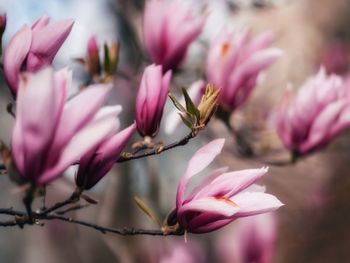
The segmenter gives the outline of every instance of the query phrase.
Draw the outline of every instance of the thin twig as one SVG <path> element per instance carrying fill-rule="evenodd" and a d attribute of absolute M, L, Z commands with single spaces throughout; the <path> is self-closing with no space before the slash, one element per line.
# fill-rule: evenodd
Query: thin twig
<path fill-rule="evenodd" d="M 135 228 L 131 227 L 132 228 L 123 227 L 125 228 L 114 228 L 101 226 L 97 224 L 75 219 L 54 213 L 45 214 L 41 213 L 33 212 L 32 214 L 32 218 L 29 218 L 25 212 L 13 210 L 11 207 L 6 209 L 0 209 L 0 214 L 4 214 L 13 216 L 16 218 L 13 220 L 4 221 L 0 222 L 0 227 L 18 226 L 22 228 L 24 225 L 28 224 L 32 225 L 34 220 L 38 226 L 40 221 L 51 220 L 58 220 L 91 228 L 99 231 L 103 233 L 112 233 L 125 236 L 130 235 L 150 235 L 155 236 L 178 235 L 184 235 L 180 232 L 169 233 L 165 233 L 159 229 L 155 230 L 151 230 Z"/>
<path fill-rule="evenodd" d="M 174 148 L 179 146 L 183 146 L 185 145 L 193 138 L 198 134 L 194 132 L 192 132 L 180 140 L 165 146 L 159 149 L 155 149 L 147 152 L 135 155 L 126 156 L 122 156 L 115 162 L 119 163 L 142 158 L 150 156 L 159 154 L 163 152 Z"/>
<path fill-rule="evenodd" d="M 63 210 L 56 211 L 55 213 L 61 215 L 63 215 L 69 212 L 76 211 L 87 207 L 91 205 L 89 204 L 78 204 L 78 205 L 67 208 Z"/>
<path fill-rule="evenodd" d="M 40 212 L 39 215 L 46 215 L 61 208 L 70 204 L 77 203 L 75 202 L 79 201 L 80 196 L 81 192 L 76 190 L 77 191 L 74 191 L 72 195 L 67 199 L 61 202 L 58 202 L 52 206 Z"/>
<path fill-rule="evenodd" d="M 8 215 L 13 216 L 23 216 L 27 215 L 27 214 L 21 211 L 17 211 L 15 210 L 11 207 L 12 208 L 0 208 L 0 214 Z"/>
<path fill-rule="evenodd" d="M 96 224 L 78 220 L 60 215 L 55 214 L 53 215 L 49 215 L 44 219 L 51 220 L 59 220 L 92 228 L 101 232 L 104 234 L 108 233 L 113 233 L 126 236 L 127 235 L 146 235 L 161 236 L 165 236 L 166 234 L 161 230 L 151 230 L 132 228 L 116 228 L 104 227 Z M 175 235 L 179 235 L 181 234 L 177 234 Z"/>
<path fill-rule="evenodd" d="M 18 225 L 18 221 L 17 223 L 16 220 L 10 220 L 8 221 L 0 222 L 0 226 L 3 227 L 7 227 L 14 226 Z"/>
<path fill-rule="evenodd" d="M 192 132 L 190 133 L 183 138 L 175 142 L 165 146 L 148 151 L 144 153 L 137 154 L 130 154 L 130 156 L 120 156 L 118 160 L 115 161 L 118 163 L 120 163 L 129 161 L 146 157 L 154 155 L 162 154 L 161 153 L 177 147 L 186 145 L 189 141 L 197 135 L 197 132 L 190 131 Z M 0 164 L 0 171 L 6 171 L 6 167 L 4 164 Z M 77 162 L 73 164 L 78 166 L 79 162 L 78 162 Z"/>

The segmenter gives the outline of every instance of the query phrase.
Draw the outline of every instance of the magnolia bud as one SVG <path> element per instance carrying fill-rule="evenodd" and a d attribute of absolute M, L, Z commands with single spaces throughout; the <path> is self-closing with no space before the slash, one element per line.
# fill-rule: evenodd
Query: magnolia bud
<path fill-rule="evenodd" d="M 99 50 L 95 36 L 93 36 L 89 39 L 87 48 L 88 54 L 86 64 L 87 70 L 92 76 L 96 75 L 100 75 L 101 71 L 101 68 L 99 54 Z"/>
<path fill-rule="evenodd" d="M 220 92 L 220 90 L 215 88 L 212 84 L 208 84 L 206 87 L 205 93 L 202 97 L 200 104 L 198 105 L 198 109 L 200 113 L 199 124 L 200 125 L 206 125 L 209 121 L 212 116 L 215 112 L 217 107 L 217 103 Z"/>

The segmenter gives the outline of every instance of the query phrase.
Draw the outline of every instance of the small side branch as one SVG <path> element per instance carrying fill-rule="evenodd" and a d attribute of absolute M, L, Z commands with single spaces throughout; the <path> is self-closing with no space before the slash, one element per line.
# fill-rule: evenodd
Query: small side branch
<path fill-rule="evenodd" d="M 14 217 L 14 220 L 0 221 L 0 227 L 5 227 L 18 226 L 22 229 L 24 225 L 33 225 L 33 220 L 35 223 L 35 225 L 43 225 L 43 221 L 57 220 L 62 221 L 73 224 L 84 226 L 89 228 L 94 229 L 104 234 L 108 233 L 112 233 L 125 236 L 146 235 L 157 236 L 178 235 L 183 235 L 183 233 L 164 233 L 161 229 L 151 230 L 135 228 L 131 227 L 132 228 L 123 227 L 125 228 L 114 228 L 101 226 L 96 224 L 76 219 L 52 212 L 53 213 L 48 213 L 32 212 L 31 219 L 25 212 L 14 210 L 11 207 L 6 209 L 0 209 L 0 214 L 8 215 Z"/>
<path fill-rule="evenodd" d="M 55 215 L 50 215 L 45 218 L 47 220 L 58 220 L 63 221 L 74 224 L 81 225 L 87 227 L 92 228 L 104 234 L 108 233 L 112 233 L 125 236 L 132 235 L 130 236 L 137 235 L 143 235 L 162 236 L 166 236 L 166 234 L 161 230 L 150 230 L 134 228 L 113 228 L 101 226 L 96 224 L 78 220 L 60 215 L 54 214 Z"/>
<path fill-rule="evenodd" d="M 196 132 L 192 132 L 180 140 L 165 146 L 158 149 L 156 149 L 143 153 L 127 156 L 122 156 L 115 162 L 119 163 L 142 158 L 150 156 L 159 154 L 168 150 L 175 148 L 179 146 L 183 146 L 187 144 L 190 140 L 196 136 L 197 134 Z"/>
<path fill-rule="evenodd" d="M 76 203 L 78 201 L 80 197 L 81 191 L 78 189 L 73 192 L 73 193 L 69 198 L 61 202 L 58 202 L 52 206 L 40 212 L 39 215 L 43 216 L 55 211 L 68 205 Z"/>

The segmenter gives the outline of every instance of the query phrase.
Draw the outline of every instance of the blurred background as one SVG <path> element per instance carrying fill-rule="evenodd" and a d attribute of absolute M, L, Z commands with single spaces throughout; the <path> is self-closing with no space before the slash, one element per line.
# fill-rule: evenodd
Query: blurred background
<path fill-rule="evenodd" d="M 308 263 L 350 262 L 350 178 L 349 169 L 350 147 L 350 132 L 346 131 L 324 150 L 305 158 L 293 165 L 283 166 L 271 166 L 269 173 L 260 184 L 266 186 L 267 191 L 277 196 L 286 205 L 273 214 L 255 217 L 249 220 L 241 219 L 216 232 L 202 235 L 188 235 L 186 244 L 183 237 L 121 237 L 59 222 L 47 222 L 45 227 L 6 228 L 0 229 L 0 262 L 67 262 L 120 262 L 124 263 L 135 262 L 145 263 L 162 262 L 224 262 L 255 262 L 253 258 L 263 250 L 268 254 L 265 262 Z M 256 151 L 261 153 L 277 148 L 280 155 L 283 148 L 269 122 L 268 116 L 280 101 L 288 83 L 298 87 L 323 64 L 328 71 L 347 76 L 349 68 L 350 48 L 350 0 L 235 0 L 199 1 L 193 0 L 192 4 L 201 9 L 205 4 L 208 17 L 204 31 L 196 42 L 191 45 L 187 58 L 176 77 L 172 90 L 177 94 L 180 86 L 188 86 L 202 75 L 208 43 L 223 25 L 232 28 L 248 26 L 256 33 L 271 29 L 278 37 L 274 45 L 284 50 L 284 56 L 266 72 L 247 104 L 231 117 L 231 121 L 252 141 Z M 121 56 L 113 95 L 110 99 L 111 104 L 118 103 L 123 105 L 123 127 L 129 125 L 134 117 L 134 102 L 142 69 L 148 63 L 143 48 L 141 27 L 144 2 L 139 0 L 0 0 L 0 12 L 6 12 L 8 21 L 3 40 L 3 47 L 23 24 L 30 24 L 37 18 L 46 13 L 54 20 L 73 18 L 75 22 L 72 32 L 55 58 L 55 68 L 69 67 L 73 69 L 75 90 L 86 78 L 84 68 L 73 60 L 85 56 L 87 41 L 92 35 L 96 35 L 100 45 L 118 40 L 121 46 Z M 152 229 L 158 226 L 142 213 L 132 201 L 136 194 L 149 205 L 161 219 L 175 206 L 176 186 L 186 167 L 188 159 L 202 145 L 214 138 L 226 137 L 225 151 L 215 162 L 216 166 L 229 166 L 231 170 L 262 167 L 265 163 L 260 160 L 237 156 L 233 137 L 219 120 L 214 119 L 206 130 L 186 146 L 149 158 L 116 165 L 112 172 L 97 185 L 89 194 L 99 201 L 98 205 L 89 207 L 75 213 L 74 217 L 112 227 L 132 226 Z M 9 143 L 13 120 L 6 110 L 6 104 L 12 100 L 3 77 L 0 73 L 0 138 Z M 74 168 L 64 177 L 48 187 L 47 204 L 67 198 L 74 188 Z M 21 196 L 4 175 L 0 180 L 0 207 L 22 207 Z M 158 139 L 167 143 L 177 140 L 187 133 L 186 127 L 181 127 L 173 134 L 160 133 Z M 251 246 L 258 238 L 267 247 Z M 242 253 L 251 255 L 251 259 L 243 257 Z M 168 101 L 167 112 L 173 108 Z M 134 141 L 141 139 L 135 136 Z"/>

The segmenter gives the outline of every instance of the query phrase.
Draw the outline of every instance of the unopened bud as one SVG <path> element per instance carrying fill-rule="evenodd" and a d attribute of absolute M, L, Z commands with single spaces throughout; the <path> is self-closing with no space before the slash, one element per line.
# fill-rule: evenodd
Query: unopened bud
<path fill-rule="evenodd" d="M 87 51 L 88 49 L 88 54 L 86 63 L 87 70 L 92 76 L 97 75 L 99 75 L 101 72 L 101 67 L 99 55 L 99 50 L 95 36 L 93 36 L 89 39 Z"/>
<path fill-rule="evenodd" d="M 217 103 L 220 91 L 220 90 L 215 88 L 212 84 L 208 84 L 205 89 L 205 93 L 202 97 L 200 104 L 198 105 L 198 109 L 200 113 L 199 124 L 200 125 L 206 125 L 215 112 L 217 107 Z"/>

